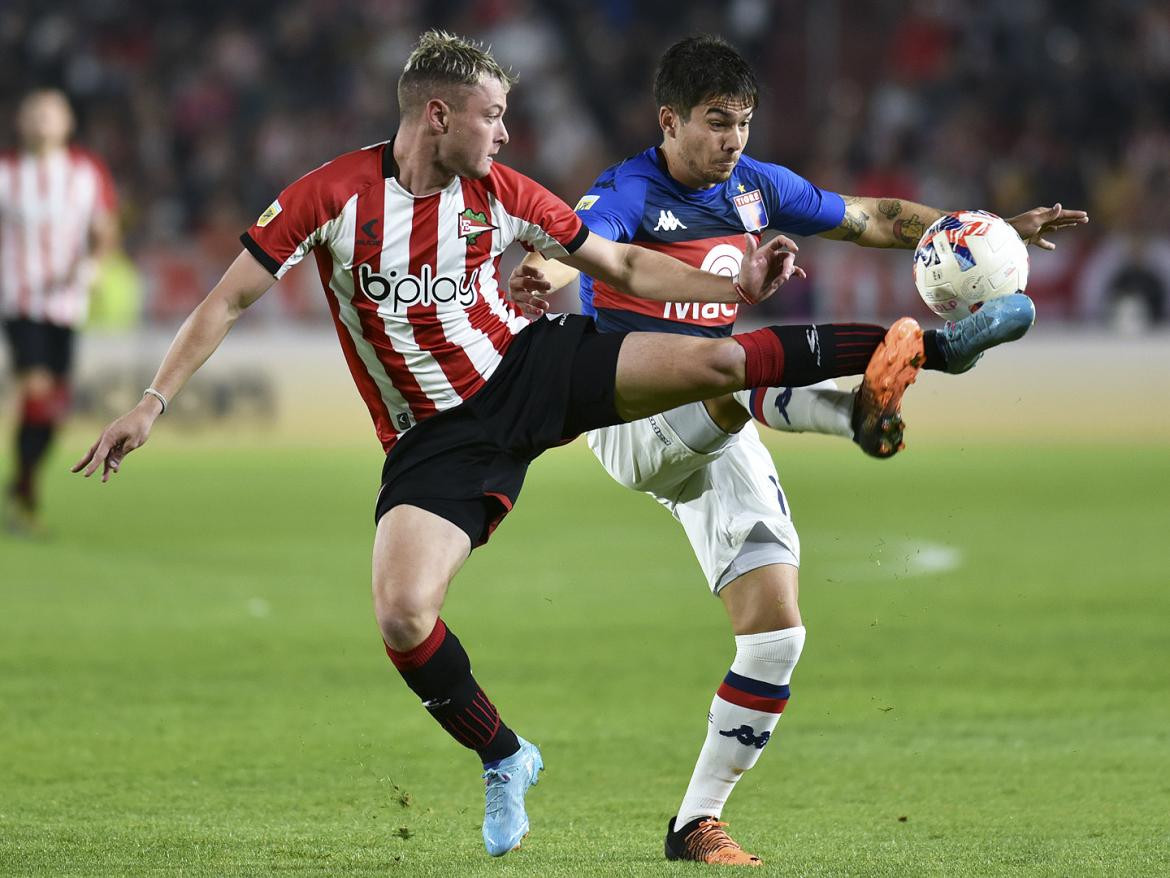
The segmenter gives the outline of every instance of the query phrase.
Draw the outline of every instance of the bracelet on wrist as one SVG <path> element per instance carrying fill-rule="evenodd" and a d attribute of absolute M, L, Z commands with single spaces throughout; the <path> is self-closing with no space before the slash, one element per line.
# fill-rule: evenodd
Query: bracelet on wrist
<path fill-rule="evenodd" d="M 143 392 L 143 397 L 152 396 L 160 402 L 161 406 L 161 410 L 160 414 L 165 414 L 168 407 L 168 402 L 163 394 L 152 387 L 148 387 Z"/>
<path fill-rule="evenodd" d="M 749 305 L 756 304 L 747 295 L 743 288 L 736 280 L 733 284 L 734 290 L 738 298 L 744 303 Z"/>

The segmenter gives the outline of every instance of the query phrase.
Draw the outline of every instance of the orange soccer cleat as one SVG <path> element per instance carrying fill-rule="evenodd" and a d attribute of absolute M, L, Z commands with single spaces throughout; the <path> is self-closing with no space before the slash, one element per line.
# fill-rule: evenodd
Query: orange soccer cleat
<path fill-rule="evenodd" d="M 743 850 L 723 829 L 727 824 L 711 816 L 691 821 L 675 832 L 675 817 L 669 821 L 665 844 L 665 855 L 668 860 L 689 860 L 708 864 L 756 867 L 763 866 L 760 858 Z"/>
<path fill-rule="evenodd" d="M 906 317 L 894 322 L 870 360 L 855 398 L 852 417 L 854 439 L 866 453 L 879 458 L 890 457 L 904 446 L 901 441 L 903 426 L 900 414 L 900 404 L 905 391 L 915 380 L 925 360 L 922 328 L 913 318 Z"/>

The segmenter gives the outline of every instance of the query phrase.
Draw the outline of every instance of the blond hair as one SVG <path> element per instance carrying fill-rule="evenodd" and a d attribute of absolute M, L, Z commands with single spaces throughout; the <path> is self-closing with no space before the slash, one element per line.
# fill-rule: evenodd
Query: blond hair
<path fill-rule="evenodd" d="M 432 29 L 423 34 L 408 58 L 398 84 L 397 91 L 400 113 L 404 115 L 435 95 L 437 88 L 449 96 L 461 87 L 477 85 L 484 76 L 496 78 L 507 89 L 516 82 L 517 77 L 500 66 L 490 53 L 490 49 L 477 42 L 463 38 L 442 30 Z"/>

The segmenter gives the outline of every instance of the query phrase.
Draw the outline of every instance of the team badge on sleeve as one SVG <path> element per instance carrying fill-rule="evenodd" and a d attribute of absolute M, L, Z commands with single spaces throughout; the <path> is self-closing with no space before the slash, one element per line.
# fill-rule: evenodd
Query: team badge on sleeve
<path fill-rule="evenodd" d="M 271 222 L 282 210 L 279 200 L 275 200 L 260 216 L 256 222 L 257 227 L 263 228 Z"/>
<path fill-rule="evenodd" d="M 469 244 L 474 244 L 480 234 L 497 229 L 489 220 L 484 212 L 476 212 L 467 207 L 458 217 L 459 238 L 466 238 Z"/>
<path fill-rule="evenodd" d="M 744 227 L 747 231 L 758 231 L 767 227 L 768 219 L 760 190 L 756 189 L 746 193 L 734 196 L 733 200 Z"/>
<path fill-rule="evenodd" d="M 588 210 L 598 201 L 600 196 L 594 195 L 586 195 L 582 197 L 574 208 L 574 211 L 584 211 Z"/>

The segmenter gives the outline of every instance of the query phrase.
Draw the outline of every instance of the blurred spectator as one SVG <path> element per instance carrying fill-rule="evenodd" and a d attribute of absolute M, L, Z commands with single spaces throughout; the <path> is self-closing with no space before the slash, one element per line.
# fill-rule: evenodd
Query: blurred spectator
<path fill-rule="evenodd" d="M 11 115 L 17 96 L 34 85 L 60 85 L 79 106 L 80 140 L 108 158 L 125 198 L 123 209 L 128 247 L 146 263 L 198 240 L 219 240 L 232 223 L 242 229 L 286 183 L 343 149 L 378 141 L 391 132 L 396 110 L 394 83 L 414 38 L 429 25 L 483 38 L 522 77 L 512 96 L 505 160 L 573 202 L 602 168 L 634 152 L 657 133 L 646 105 L 653 62 L 663 47 L 689 33 L 714 30 L 734 41 L 763 76 L 765 90 L 750 152 L 807 170 L 814 180 L 857 192 L 882 191 L 952 207 L 982 207 L 1005 214 L 1056 200 L 1091 211 L 1093 238 L 1140 229 L 1164 240 L 1170 224 L 1170 4 L 1161 0 L 993 0 L 974 6 L 954 0 L 880 0 L 870 4 L 753 0 L 717 2 L 518 0 L 384 0 L 293 0 L 277 5 L 250 0 L 206 0 L 153 5 L 148 20 L 133 0 L 70 0 L 48 5 L 29 0 L 9 0 L 0 11 L 0 115 Z M 880 313 L 905 299 L 903 266 L 867 253 L 872 262 L 828 273 L 869 283 L 837 301 L 826 279 L 812 278 L 811 303 L 826 313 L 867 301 Z M 191 303 L 161 288 L 156 275 L 147 291 L 154 317 L 185 313 Z M 324 306 L 300 291 L 283 300 L 288 316 L 315 315 Z M 1068 289 L 1060 313 L 1078 315 L 1079 301 Z"/>

